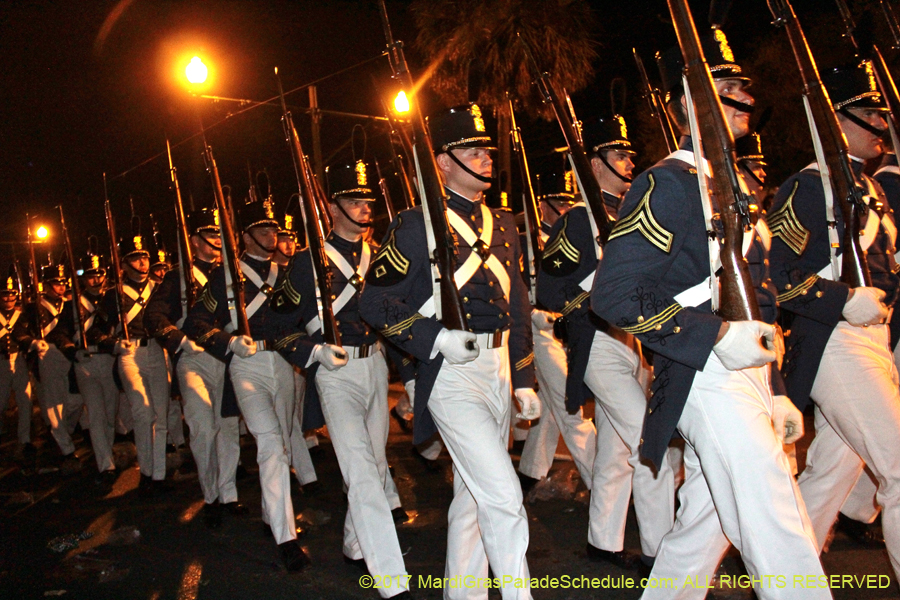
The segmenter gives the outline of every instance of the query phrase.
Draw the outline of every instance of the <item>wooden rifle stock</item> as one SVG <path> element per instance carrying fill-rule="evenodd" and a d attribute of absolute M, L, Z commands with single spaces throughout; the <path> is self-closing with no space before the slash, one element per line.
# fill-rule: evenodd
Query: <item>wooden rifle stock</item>
<path fill-rule="evenodd" d="M 455 239 L 451 236 L 446 214 L 446 198 L 434 154 L 431 137 L 420 109 L 418 98 L 412 94 L 413 85 L 404 54 L 402 42 L 393 40 L 384 0 L 380 0 L 381 16 L 389 51 L 390 61 L 394 77 L 406 91 L 410 105 L 409 115 L 411 124 L 413 159 L 416 167 L 420 196 L 426 221 L 426 227 L 430 227 L 434 242 L 433 256 L 429 258 L 437 269 L 440 279 L 440 300 L 440 320 L 447 329 L 468 330 L 468 324 L 455 281 L 457 249 Z"/>
<path fill-rule="evenodd" d="M 124 310 L 125 298 L 123 283 L 123 275 L 121 262 L 118 245 L 118 238 L 116 232 L 115 219 L 113 214 L 108 196 L 106 173 L 103 174 L 104 188 L 104 209 L 108 233 L 110 240 L 110 260 L 112 269 L 115 275 L 115 290 L 116 306 L 122 330 L 122 339 L 126 342 L 130 342 L 130 336 Z"/>
<path fill-rule="evenodd" d="M 40 318 L 40 304 L 41 298 L 40 289 L 40 285 L 37 262 L 34 251 L 34 246 L 31 228 L 30 216 L 26 213 L 27 245 L 28 245 L 31 276 L 32 297 L 32 301 L 34 305 L 34 323 L 36 334 L 40 339 L 44 339 L 43 331 Z"/>
<path fill-rule="evenodd" d="M 84 323 L 81 317 L 81 300 L 82 288 L 77 273 L 77 268 L 68 230 L 65 221 L 63 209 L 62 205 L 59 205 L 60 219 L 60 223 L 69 265 L 70 275 L 72 279 L 72 302 L 73 318 L 75 329 L 81 343 L 81 348 L 86 351 L 88 346 Z"/>
<path fill-rule="evenodd" d="M 540 259 L 543 253 L 543 242 L 540 235 L 541 231 L 541 221 L 540 214 L 532 185 L 530 172 L 521 132 L 517 124 L 512 100 L 508 98 L 510 119 L 510 134 L 512 142 L 512 149 L 516 156 L 522 183 L 523 205 L 526 233 L 526 271 L 528 278 L 530 299 L 533 306 L 537 303 L 536 288 L 536 283 Z"/>
<path fill-rule="evenodd" d="M 325 250 L 325 235 L 321 214 L 326 204 L 323 193 L 316 180 L 311 166 L 301 147 L 299 136 L 294 125 L 291 112 L 287 108 L 280 79 L 276 68 L 275 72 L 283 111 L 282 124 L 292 158 L 300 196 L 304 227 L 321 304 L 321 323 L 323 336 L 326 343 L 335 346 L 341 346 L 341 337 L 336 324 L 332 306 L 331 275 Z"/>
<path fill-rule="evenodd" d="M 174 204 L 178 239 L 179 259 L 184 296 L 182 298 L 182 305 L 183 315 L 187 316 L 187 311 L 194 305 L 197 286 L 193 271 L 193 256 L 190 241 L 190 232 L 187 223 L 176 169 L 173 162 L 169 140 L 166 140 L 171 186 L 174 196 Z"/>
<path fill-rule="evenodd" d="M 536 82 L 542 98 L 543 102 L 551 105 L 568 147 L 570 158 L 579 189 L 594 219 L 598 237 L 596 241 L 600 246 L 604 246 L 612 230 L 613 224 L 607 212 L 599 184 L 594 175 L 584 147 L 578 124 L 574 117 L 574 111 L 567 93 L 563 90 L 562 94 L 558 93 L 553 84 L 548 73 L 542 71 L 525 41 L 520 37 L 527 56 L 538 77 Z"/>
<path fill-rule="evenodd" d="M 633 53 L 637 67 L 643 86 L 643 91 L 642 95 L 647 102 L 650 110 L 651 117 L 656 119 L 663 134 L 667 149 L 669 153 L 673 152 L 677 147 L 678 139 L 671 121 L 663 103 L 659 89 L 654 87 L 650 82 L 643 61 L 634 47 Z"/>
<path fill-rule="evenodd" d="M 728 321 L 760 320 L 760 311 L 747 264 L 742 251 L 744 228 L 749 225 L 749 200 L 742 190 L 737 170 L 733 136 L 724 115 L 720 100 L 703 53 L 687 0 L 669 0 L 668 4 L 686 67 L 687 82 L 695 108 L 705 154 L 712 171 L 711 199 L 724 227 L 724 239 L 719 252 L 723 271 L 719 279 L 720 289 L 719 316 Z"/>
<path fill-rule="evenodd" d="M 861 189 L 857 186 L 851 169 L 848 146 L 829 97 L 821 81 L 815 62 L 801 26 L 788 0 L 767 0 L 774 19 L 774 24 L 785 28 L 797 63 L 803 85 L 803 92 L 807 99 L 821 143 L 835 198 L 839 205 L 845 228 L 842 243 L 842 268 L 840 280 L 852 287 L 871 286 L 871 279 L 865 255 L 859 243 L 860 214 L 867 210 Z"/>
<path fill-rule="evenodd" d="M 246 305 L 244 291 L 244 277 L 239 265 L 239 258 L 231 207 L 224 194 L 212 149 L 208 144 L 204 133 L 202 141 L 204 150 L 203 155 L 210 177 L 219 217 L 223 244 L 222 251 L 223 265 L 231 279 L 230 290 L 226 288 L 226 297 L 230 295 L 229 304 L 233 302 L 234 306 L 229 306 L 229 311 L 234 310 L 236 320 L 234 334 L 251 336 L 248 318 L 246 312 Z"/>

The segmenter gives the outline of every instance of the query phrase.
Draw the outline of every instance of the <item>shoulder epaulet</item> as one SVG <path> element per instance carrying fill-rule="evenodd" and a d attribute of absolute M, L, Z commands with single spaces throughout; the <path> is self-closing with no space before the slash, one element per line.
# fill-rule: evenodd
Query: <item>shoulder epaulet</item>
<path fill-rule="evenodd" d="M 780 238 L 786 245 L 798 255 L 802 254 L 808 243 L 810 236 L 810 231 L 803 226 L 796 214 L 793 207 L 793 201 L 799 186 L 799 180 L 795 180 L 789 195 L 783 206 L 766 217 L 766 221 L 772 236 Z"/>
<path fill-rule="evenodd" d="M 366 277 L 366 284 L 380 286 L 391 286 L 405 279 L 410 266 L 410 260 L 402 254 L 397 246 L 395 235 L 396 229 L 400 227 L 403 217 L 398 215 L 398 225 L 390 231 L 382 246 L 377 252 Z"/>
<path fill-rule="evenodd" d="M 666 253 L 671 251 L 674 235 L 661 226 L 652 213 L 650 202 L 651 196 L 655 188 L 655 179 L 652 173 L 648 173 L 649 186 L 643 197 L 635 208 L 630 214 L 618 221 L 609 237 L 609 241 L 636 231 L 640 232 L 650 243 Z"/>

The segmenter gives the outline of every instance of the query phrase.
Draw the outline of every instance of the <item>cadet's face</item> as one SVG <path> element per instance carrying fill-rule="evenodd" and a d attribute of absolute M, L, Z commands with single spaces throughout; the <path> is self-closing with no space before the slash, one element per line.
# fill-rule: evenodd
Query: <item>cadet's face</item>
<path fill-rule="evenodd" d="M 168 270 L 168 267 L 164 265 L 159 265 L 154 267 L 151 271 L 150 276 L 157 282 L 161 282 Z"/>
<path fill-rule="evenodd" d="M 251 253 L 256 254 L 261 253 L 271 255 L 275 251 L 277 243 L 277 234 L 278 228 L 273 226 L 260 226 L 258 227 L 253 227 L 249 232 L 244 234 L 244 241 L 247 248 Z"/>
<path fill-rule="evenodd" d="M 289 257 L 293 256 L 296 250 L 296 242 L 293 236 L 289 235 L 279 235 L 277 245 L 278 251 L 285 256 Z"/>
<path fill-rule="evenodd" d="M 607 161 L 613 169 L 620 175 L 627 178 L 631 178 L 634 167 L 630 153 L 622 151 L 609 151 L 606 156 Z M 630 189 L 632 183 L 623 181 L 611 173 L 611 177 L 605 178 L 609 180 L 609 191 L 621 196 Z M 606 169 L 606 166 L 601 163 L 602 167 Z"/>
<path fill-rule="evenodd" d="M 222 241 L 220 235 L 210 232 L 202 232 L 191 236 L 191 245 L 195 255 L 199 259 L 209 263 L 216 263 L 220 258 Z"/>
<path fill-rule="evenodd" d="M 744 180 L 750 193 L 756 196 L 761 192 L 764 191 L 764 187 L 759 184 L 756 179 L 764 183 L 766 179 L 766 172 L 764 166 L 756 161 L 745 160 L 741 162 L 741 169 Z M 749 170 L 757 179 L 747 176 L 742 172 L 745 170 Z M 761 198 L 756 199 L 761 200 Z"/>
<path fill-rule="evenodd" d="M 7 312 L 11 311 L 15 307 L 17 296 L 14 294 L 4 294 L 0 296 L 0 310 Z"/>
<path fill-rule="evenodd" d="M 127 274 L 133 279 L 139 281 L 144 281 L 149 275 L 149 257 L 145 255 L 135 255 L 124 260 L 124 264 Z"/>
<path fill-rule="evenodd" d="M 65 284 L 53 282 L 49 286 L 45 286 L 45 288 L 49 293 L 51 297 L 56 299 L 61 298 L 65 295 L 67 287 Z"/>
<path fill-rule="evenodd" d="M 84 280 L 86 289 L 92 293 L 97 293 L 100 289 L 105 279 L 105 275 L 95 274 L 85 276 Z"/>
<path fill-rule="evenodd" d="M 719 95 L 752 105 L 756 101 L 745 91 L 745 82 L 737 79 L 722 79 L 720 80 L 715 80 L 715 86 Z M 728 106 L 723 104 L 723 111 L 727 122 L 735 139 L 747 135 L 749 131 L 750 114 Z"/>
<path fill-rule="evenodd" d="M 840 124 L 848 143 L 850 154 L 864 160 L 876 158 L 884 152 L 884 144 L 881 138 L 851 122 L 838 113 Z M 863 108 L 850 108 L 849 111 L 854 115 L 877 129 L 886 129 L 887 125 L 881 111 Z"/>
<path fill-rule="evenodd" d="M 473 177 L 447 156 L 439 155 L 438 161 L 445 178 L 445 184 L 452 189 L 461 193 L 485 191 L 491 187 L 491 182 L 483 182 Z M 473 172 L 484 177 L 490 177 L 492 173 L 492 162 L 491 151 L 484 148 L 464 148 L 449 151 L 464 165 Z"/>
<path fill-rule="evenodd" d="M 360 223 L 370 223 L 372 219 L 373 207 L 374 202 L 364 199 L 339 198 L 328 207 L 332 216 L 334 228 L 336 232 L 346 238 L 350 237 L 354 238 L 365 232 L 369 228 L 357 226 L 353 221 Z M 350 218 L 347 218 L 337 205 L 338 202 Z"/>

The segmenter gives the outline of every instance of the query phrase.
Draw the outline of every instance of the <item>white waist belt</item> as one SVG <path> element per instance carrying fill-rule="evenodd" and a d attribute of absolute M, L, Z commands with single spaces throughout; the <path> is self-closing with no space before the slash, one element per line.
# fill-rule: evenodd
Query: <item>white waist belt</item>
<path fill-rule="evenodd" d="M 476 340 L 480 349 L 491 349 L 506 346 L 508 345 L 510 331 L 508 329 L 501 332 L 496 332 L 480 333 L 476 334 Z"/>

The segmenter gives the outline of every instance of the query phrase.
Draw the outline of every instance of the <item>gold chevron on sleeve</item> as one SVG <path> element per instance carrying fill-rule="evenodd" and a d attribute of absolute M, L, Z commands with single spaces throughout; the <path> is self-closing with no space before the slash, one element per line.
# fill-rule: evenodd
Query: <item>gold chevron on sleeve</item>
<path fill-rule="evenodd" d="M 516 363 L 515 367 L 516 371 L 519 371 L 533 363 L 534 359 L 534 354 L 533 352 L 528 355 Z"/>
<path fill-rule="evenodd" d="M 301 300 L 301 294 L 295 289 L 291 283 L 289 276 L 284 281 L 281 287 L 284 294 L 291 303 L 295 305 L 299 305 Z"/>
<path fill-rule="evenodd" d="M 684 309 L 679 303 L 674 303 L 655 316 L 638 323 L 632 326 L 622 327 L 623 330 L 633 335 L 636 335 L 649 332 L 649 331 L 661 329 L 663 324 L 674 317 L 677 313 Z"/>
<path fill-rule="evenodd" d="M 213 296 L 209 284 L 204 289 L 199 299 L 208 312 L 214 314 L 216 310 L 217 306 L 217 302 Z"/>
<path fill-rule="evenodd" d="M 417 312 L 409 318 L 390 327 L 385 328 L 380 332 L 386 337 L 391 337 L 400 333 L 404 329 L 411 326 L 414 321 L 426 318 Z"/>
<path fill-rule="evenodd" d="M 788 301 L 798 296 L 803 295 L 818 281 L 819 277 L 817 274 L 810 277 L 802 283 L 781 294 L 777 295 L 776 299 L 779 303 Z"/>
<path fill-rule="evenodd" d="M 575 263 L 580 263 L 580 251 L 571 244 L 566 235 L 566 228 L 568 224 L 567 219 L 557 236 L 544 248 L 543 257 L 545 259 L 560 251 L 567 259 Z"/>
<path fill-rule="evenodd" d="M 589 298 L 590 294 L 589 292 L 583 292 L 575 298 L 564 306 L 560 313 L 564 316 L 566 316 L 574 310 L 579 307 L 580 304 Z"/>
<path fill-rule="evenodd" d="M 773 236 L 779 238 L 798 255 L 802 254 L 808 243 L 810 236 L 809 230 L 803 227 L 793 208 L 793 201 L 799 185 L 799 180 L 794 182 L 790 195 L 782 207 L 769 215 L 766 219 L 767 224 Z"/>
<path fill-rule="evenodd" d="M 399 273 L 406 275 L 409 269 L 410 261 L 400 253 L 396 246 L 395 234 L 393 229 L 385 243 L 378 252 L 374 262 L 383 258 L 389 262 Z M 380 273 L 376 270 L 375 277 L 379 277 L 385 273 Z"/>
<path fill-rule="evenodd" d="M 668 254 L 671 250 L 674 235 L 661 226 L 652 213 L 650 205 L 650 199 L 655 186 L 655 180 L 652 174 L 648 174 L 649 186 L 643 197 L 633 212 L 626 217 L 618 221 L 609 237 L 609 241 L 635 231 L 639 232 L 652 244 Z"/>

